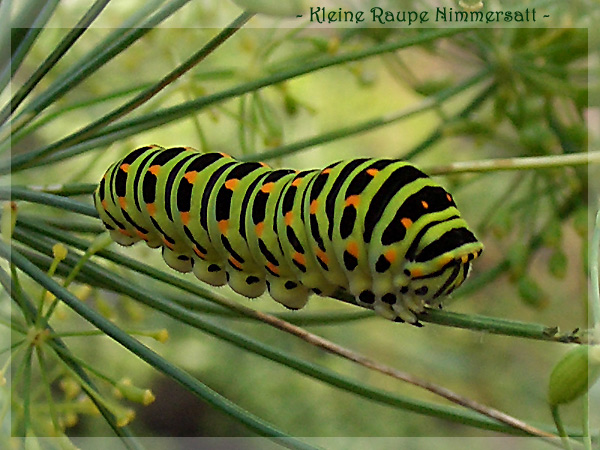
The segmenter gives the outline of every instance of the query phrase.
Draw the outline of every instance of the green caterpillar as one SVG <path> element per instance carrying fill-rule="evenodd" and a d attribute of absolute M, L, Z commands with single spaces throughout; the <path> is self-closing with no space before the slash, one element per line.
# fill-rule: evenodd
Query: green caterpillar
<path fill-rule="evenodd" d="M 450 194 L 410 163 L 388 159 L 356 159 L 334 163 L 322 170 L 296 171 L 270 168 L 262 163 L 237 161 L 222 153 L 202 154 L 191 148 L 164 148 L 154 145 L 137 149 L 110 167 L 94 193 L 95 205 L 104 224 L 116 242 L 128 246 L 142 239 L 152 248 L 162 247 L 163 258 L 170 267 L 181 272 L 193 272 L 198 279 L 215 286 L 229 285 L 238 293 L 251 298 L 261 295 L 267 287 L 272 298 L 291 309 L 303 308 L 312 292 L 328 297 L 340 290 L 351 293 L 360 305 L 371 308 L 388 319 L 420 325 L 415 314 L 424 311 L 425 305 L 441 307 L 442 300 L 467 279 L 472 260 L 481 254 L 483 247 L 462 219 Z"/>

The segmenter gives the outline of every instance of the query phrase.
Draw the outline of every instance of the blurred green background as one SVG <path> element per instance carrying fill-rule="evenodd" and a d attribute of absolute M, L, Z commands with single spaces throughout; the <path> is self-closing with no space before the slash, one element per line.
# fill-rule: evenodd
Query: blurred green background
<path fill-rule="evenodd" d="M 59 150 L 60 160 L 44 159 L 11 172 L 12 185 L 96 184 L 110 163 L 141 145 L 188 146 L 249 159 L 266 159 L 272 167 L 313 168 L 358 156 L 406 158 L 433 174 L 453 195 L 462 213 L 486 247 L 449 309 L 454 311 L 556 326 L 565 331 L 587 328 L 587 267 L 588 167 L 560 165 L 560 156 L 587 150 L 589 53 L 587 28 L 598 15 L 596 2 L 521 2 L 509 5 L 515 9 L 535 6 L 552 14 L 547 26 L 491 27 L 459 31 L 447 37 L 419 42 L 432 29 L 410 27 L 308 27 L 306 21 L 257 16 L 184 76 L 115 123 L 147 117 L 153 113 L 313 63 L 414 38 L 415 45 L 345 62 L 210 104 L 182 118 L 162 124 L 127 128 L 124 136 L 94 143 L 94 133 Z M 123 330 L 168 330 L 169 339 L 163 343 L 141 336 L 142 342 L 228 399 L 293 436 L 316 437 L 488 437 L 502 434 L 389 406 L 334 387 L 195 329 L 126 297 L 79 281 L 68 288 Z M 569 345 L 426 324 L 423 329 L 389 322 L 332 299 L 313 297 L 306 308 L 285 318 L 349 313 L 349 319 L 302 325 L 304 329 L 375 360 L 433 382 L 533 424 L 552 429 L 546 398 L 548 374 Z M 177 2 L 110 2 L 95 22 L 41 81 L 11 118 L 12 131 L 4 130 L 6 157 L 28 154 L 66 137 L 132 98 L 187 59 L 242 11 L 230 1 L 190 2 L 67 92 L 32 119 L 19 113 L 89 54 L 101 54 L 106 36 L 144 8 L 152 12 Z M 147 406 L 112 398 L 111 384 L 99 379 L 100 393 L 136 413 L 129 427 L 137 436 L 250 436 L 254 433 L 152 368 L 105 336 L 63 337 L 71 352 L 113 379 L 130 378 L 135 386 L 151 389 L 157 401 Z M 222 316 L 209 311 L 201 314 L 221 326 L 369 386 L 416 399 L 447 404 L 434 395 L 326 353 L 292 336 L 256 321 Z M 3 92 L 4 105 L 86 11 L 92 2 L 60 2 Z M 98 414 L 81 413 L 84 393 L 66 389 L 74 378 L 50 357 L 47 369 L 52 393 L 67 436 L 108 436 L 113 432 Z M 558 167 L 547 169 L 453 173 L 444 167 L 451 163 L 528 156 L 558 157 Z M 18 201 L 18 218 L 97 225 L 97 220 Z M 185 300 L 189 295 L 112 263 L 93 258 L 103 266 L 170 299 Z M 45 436 L 49 427 L 47 397 L 41 388 L 31 392 L 32 435 Z M 58 333 L 93 328 L 61 302 L 49 322 Z M 111 248 L 178 277 L 164 265 L 158 252 L 141 246 L 125 249 Z M 249 302 L 225 287 L 216 292 L 259 310 L 277 314 L 285 310 L 266 296 Z M 17 363 L 22 354 L 13 354 L 13 420 L 19 421 L 18 399 L 24 394 Z M 340 129 L 342 136 L 294 151 L 285 146 Z M 578 403 L 564 408 L 567 425 L 580 429 L 581 407 Z M 439 96 L 443 100 L 406 119 L 402 112 Z M 41 287 L 22 275 L 22 288 L 37 300 Z M 19 308 L 3 300 L 3 316 L 20 321 Z M 402 9 L 433 9 L 433 3 L 402 1 Z M 31 374 L 36 384 L 45 382 L 35 362 Z M 343 128 L 364 123 L 366 132 L 354 133 Z M 68 226 L 64 233 L 90 238 L 95 233 L 79 233 Z M 381 1 L 375 3 L 396 11 L 399 2 Z M 17 2 L 13 2 L 13 21 L 23 14 Z M 390 115 L 399 117 L 384 127 L 376 124 Z M 414 441 L 414 448 L 428 448 L 432 441 Z M 446 100 L 446 91 L 465 85 Z M 90 205 L 90 195 L 75 198 Z M 541 446 L 541 441 L 527 441 L 532 447 Z M 501 7 L 490 1 L 486 8 Z M 21 338 L 13 331 L 13 343 Z"/>

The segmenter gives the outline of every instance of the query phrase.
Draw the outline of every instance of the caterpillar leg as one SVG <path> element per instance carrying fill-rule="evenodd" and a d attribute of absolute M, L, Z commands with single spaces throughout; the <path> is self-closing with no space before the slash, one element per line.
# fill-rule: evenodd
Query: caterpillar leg
<path fill-rule="evenodd" d="M 287 308 L 296 310 L 304 307 L 308 301 L 310 294 L 310 290 L 304 286 L 291 279 L 286 279 L 270 277 L 267 283 L 269 293 L 274 300 L 287 307 Z"/>
<path fill-rule="evenodd" d="M 255 298 L 263 294 L 266 288 L 266 280 L 259 274 L 250 274 L 245 271 L 232 271 L 227 271 L 228 277 L 228 284 L 233 290 L 241 295 L 251 298 Z"/>
<path fill-rule="evenodd" d="M 224 286 L 227 282 L 226 271 L 218 264 L 213 262 L 209 262 L 196 257 L 194 257 L 194 262 L 192 271 L 199 280 L 204 282 L 213 286 Z"/>
<path fill-rule="evenodd" d="M 138 237 L 134 236 L 133 237 L 128 234 L 126 234 L 122 231 L 115 229 L 109 231 L 111 239 L 121 245 L 126 246 L 130 246 L 140 240 Z"/>
<path fill-rule="evenodd" d="M 412 324 L 417 324 L 418 320 L 414 313 L 404 304 L 402 300 L 392 293 L 387 293 L 382 296 L 375 299 L 373 306 L 376 313 L 385 318 L 391 320 L 395 320 L 398 318 L 405 322 Z"/>
<path fill-rule="evenodd" d="M 165 247 L 162 247 L 162 255 L 167 265 L 173 269 L 183 273 L 186 273 L 192 271 L 193 265 L 193 261 L 190 256 L 183 253 L 176 252 Z"/>

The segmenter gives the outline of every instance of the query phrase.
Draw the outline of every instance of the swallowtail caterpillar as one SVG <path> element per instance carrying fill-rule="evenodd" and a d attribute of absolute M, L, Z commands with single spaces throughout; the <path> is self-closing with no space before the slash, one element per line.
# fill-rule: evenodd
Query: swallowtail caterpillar
<path fill-rule="evenodd" d="M 291 309 L 303 308 L 312 292 L 327 297 L 341 290 L 354 296 L 359 305 L 372 308 L 384 318 L 420 325 L 414 313 L 423 313 L 425 306 L 440 307 L 444 299 L 466 280 L 473 260 L 481 254 L 483 248 L 460 215 L 451 195 L 429 177 L 409 163 L 390 159 L 355 159 L 334 163 L 323 169 L 299 171 L 270 168 L 263 163 L 238 161 L 222 153 L 200 153 L 189 147 L 164 148 L 153 145 L 136 149 L 108 169 L 94 194 L 94 202 L 102 220 L 115 242 L 127 246 L 143 239 L 150 248 L 162 247 L 163 258 L 170 267 L 181 272 L 193 272 L 198 279 L 215 286 L 229 285 L 234 291 L 251 298 L 260 296 L 267 288 L 273 299 Z"/>

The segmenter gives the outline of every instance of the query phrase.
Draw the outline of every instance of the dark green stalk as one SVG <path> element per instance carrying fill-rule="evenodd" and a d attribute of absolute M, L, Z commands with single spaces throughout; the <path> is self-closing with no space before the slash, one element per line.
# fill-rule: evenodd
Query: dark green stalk
<path fill-rule="evenodd" d="M 128 281 L 93 263 L 89 263 L 83 267 L 82 272 L 102 282 L 113 290 L 137 300 L 146 305 L 162 312 L 175 319 L 228 342 L 240 348 L 250 351 L 317 379 L 365 398 L 418 413 L 437 417 L 480 428 L 520 435 L 521 431 L 496 422 L 472 412 L 450 407 L 423 402 L 376 389 L 338 374 L 320 366 L 308 362 L 235 332 L 228 327 L 223 327 L 163 298 L 154 291 L 149 291 Z M 26 244 L 47 252 L 51 251 L 52 243 L 44 244 L 43 239 L 35 238 L 36 232 L 23 233 L 17 228 L 14 236 Z M 73 258 L 73 265 L 79 257 L 69 254 L 66 259 Z"/>
<path fill-rule="evenodd" d="M 209 105 L 231 98 L 308 73 L 340 64 L 358 60 L 396 50 L 432 41 L 464 31 L 460 29 L 446 29 L 424 32 L 417 36 L 404 39 L 400 41 L 373 46 L 367 49 L 336 56 L 330 56 L 270 75 L 261 79 L 239 85 L 231 89 L 190 101 L 131 119 L 107 126 L 98 133 L 82 138 L 76 136 L 79 132 L 41 149 L 13 157 L 12 163 L 0 165 L 0 174 L 7 173 L 12 167 L 13 171 L 48 163 L 50 158 L 43 158 L 44 155 L 49 155 L 63 149 L 71 150 L 56 155 L 52 162 L 69 157 L 89 149 L 89 145 L 84 145 L 76 150 L 66 147 L 78 143 L 84 144 L 83 139 L 97 139 L 93 146 L 104 145 L 108 143 L 181 118 L 193 113 Z"/>
<path fill-rule="evenodd" d="M 25 28 L 12 30 L 18 34 L 13 33 L 13 37 L 16 42 L 11 42 L 12 52 L 9 65 L 4 67 L 0 74 L 0 90 L 3 90 L 19 68 L 31 48 L 58 5 L 59 0 L 45 0 L 43 1 L 35 0 L 33 10 L 26 9 L 31 5 L 26 6 L 23 11 L 26 14 L 34 13 L 35 17 L 29 26 L 24 24 Z"/>
<path fill-rule="evenodd" d="M 55 48 L 53 51 L 23 85 L 19 89 L 8 104 L 6 105 L 0 113 L 0 123 L 4 123 L 11 113 L 15 111 L 21 103 L 47 73 L 61 58 L 87 29 L 109 2 L 111 0 L 97 0 L 94 4 Z"/>
<path fill-rule="evenodd" d="M 144 17 L 154 10 L 162 0 L 148 2 L 132 17 L 111 33 L 80 61 L 56 80 L 48 89 L 26 106 L 11 124 L 11 133 L 15 132 L 28 123 L 50 105 L 67 92 L 71 90 L 85 79 L 97 71 L 101 67 L 135 42 L 190 1 L 191 0 L 172 0 L 162 9 L 153 16 L 138 26 L 135 25 Z"/>
<path fill-rule="evenodd" d="M 23 126 L 18 127 L 18 132 L 15 127 L 12 131 L 10 140 L 4 140 L 0 147 L 0 152 L 4 152 L 8 149 L 43 126 L 44 126 L 68 113 L 72 113 L 78 110 L 83 109 L 106 102 L 128 96 L 139 92 L 151 86 L 150 82 L 135 84 L 131 86 L 113 91 L 103 95 L 99 95 L 82 101 L 76 101 L 63 107 L 56 107 L 27 127 Z M 227 78 L 231 78 L 234 74 L 233 69 L 214 69 L 201 72 L 197 72 L 187 75 L 195 80 L 209 80 Z"/>
<path fill-rule="evenodd" d="M 85 195 L 91 195 L 99 184 L 85 183 L 70 183 L 72 184 L 41 186 L 34 188 L 31 186 L 22 186 L 22 188 L 27 189 L 34 190 L 37 192 L 42 192 L 56 195 L 66 197 Z M 18 186 L 14 185 L 13 188 Z"/>
<path fill-rule="evenodd" d="M 177 381 L 197 396 L 243 423 L 256 433 L 263 436 L 278 438 L 277 441 L 292 448 L 312 449 L 313 448 L 287 435 L 261 419 L 242 409 L 217 393 L 213 391 L 186 372 L 175 366 L 135 339 L 131 337 L 110 321 L 83 303 L 76 297 L 45 274 L 13 248 L 12 253 L 6 243 L 0 242 L 0 257 L 12 262 L 21 270 L 42 286 L 59 298 L 80 316 L 102 331 L 124 347 L 156 369 Z"/>
<path fill-rule="evenodd" d="M 141 92 L 132 99 L 123 105 L 74 133 L 37 152 L 31 152 L 27 155 L 35 154 L 32 159 L 26 158 L 29 162 L 34 162 L 55 151 L 64 148 L 69 145 L 75 144 L 82 141 L 93 134 L 94 132 L 103 128 L 134 110 L 149 100 L 164 88 L 179 78 L 203 60 L 246 24 L 248 20 L 253 17 L 254 13 L 250 13 L 244 12 L 239 16 L 227 27 L 183 63 L 176 68 L 151 87 Z M 19 165 L 18 160 L 15 164 Z M 13 159 L 20 159 L 17 157 Z"/>
<path fill-rule="evenodd" d="M 93 206 L 71 200 L 67 198 L 41 192 L 37 192 L 26 188 L 15 186 L 0 186 L 0 200 L 12 201 L 17 200 L 23 200 L 35 203 L 42 204 L 73 212 L 91 217 L 97 218 L 98 214 Z"/>

